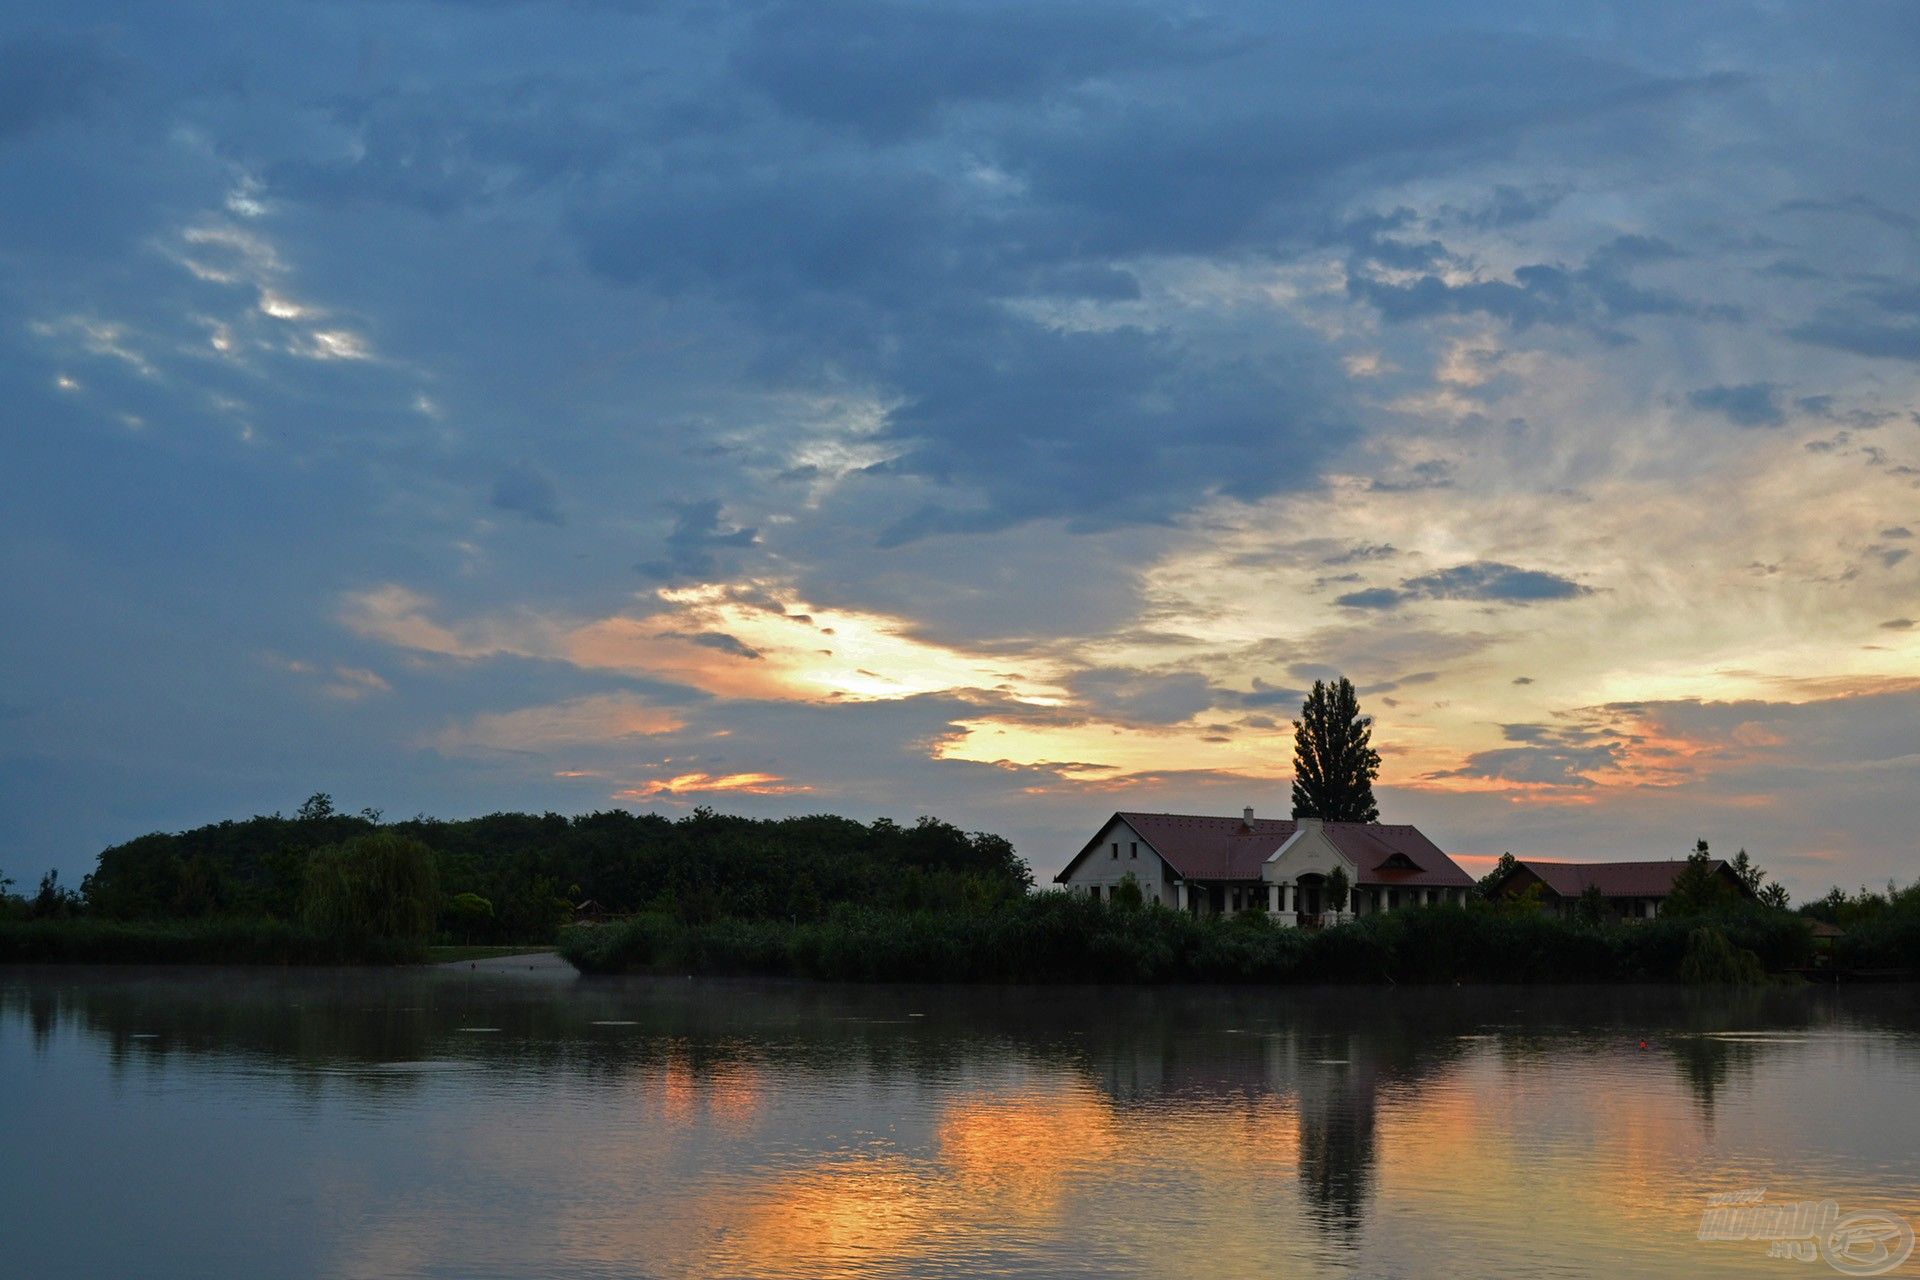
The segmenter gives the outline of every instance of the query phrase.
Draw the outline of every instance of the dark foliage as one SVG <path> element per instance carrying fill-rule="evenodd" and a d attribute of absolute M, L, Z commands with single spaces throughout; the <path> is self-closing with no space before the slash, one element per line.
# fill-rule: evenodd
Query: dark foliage
<path fill-rule="evenodd" d="M 585 973 L 640 972 L 786 975 L 859 981 L 1126 982 L 1528 983 L 1680 980 L 1696 921 L 1651 921 L 1627 925 L 1587 925 L 1540 914 L 1439 906 L 1369 916 L 1341 927 L 1314 932 L 1274 927 L 1262 913 L 1200 919 L 1155 905 L 1133 910 L 1062 893 L 1042 893 L 987 909 L 935 912 L 845 907 L 809 922 L 725 919 L 691 924 L 656 912 L 619 925 L 567 930 L 560 952 Z M 1804 921 L 1778 912 L 1742 908 L 1715 916 L 1712 925 L 1734 948 L 1750 953 L 1768 970 L 1807 964 L 1812 946 Z"/>
<path fill-rule="evenodd" d="M 1317 680 L 1303 704 L 1300 718 L 1295 721 L 1295 776 L 1292 788 L 1292 817 L 1315 817 L 1329 821 L 1374 822 L 1379 818 L 1371 787 L 1381 762 L 1378 752 L 1370 747 L 1371 719 L 1360 714 L 1355 691 L 1349 680 L 1343 677 L 1331 685 Z"/>
<path fill-rule="evenodd" d="M 619 811 L 573 816 L 503 813 L 459 822 L 421 818 L 381 824 L 375 815 L 343 816 L 326 796 L 315 796 L 296 818 L 262 817 L 143 837 L 104 851 L 82 889 L 88 914 L 115 920 L 299 919 L 310 867 L 319 851 L 378 833 L 420 843 L 431 851 L 438 886 L 435 931 L 474 943 L 550 941 L 577 901 L 591 899 L 613 916 L 652 910 L 695 924 L 723 918 L 819 920 L 838 904 L 857 902 L 900 912 L 981 907 L 1021 896 L 1031 885 L 1031 874 L 1006 840 L 926 818 L 911 826 L 822 816 L 767 820 L 722 816 L 703 808 L 680 820 Z"/>

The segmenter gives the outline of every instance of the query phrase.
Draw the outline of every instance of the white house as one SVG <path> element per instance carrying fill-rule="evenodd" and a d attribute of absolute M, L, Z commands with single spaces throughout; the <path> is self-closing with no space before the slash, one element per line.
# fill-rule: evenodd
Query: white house
<path fill-rule="evenodd" d="M 1258 819 L 1249 807 L 1241 819 L 1117 811 L 1054 879 L 1071 890 L 1107 899 L 1130 878 L 1146 898 L 1201 915 L 1261 910 L 1287 925 L 1331 923 L 1357 915 L 1418 905 L 1463 903 L 1475 881 L 1412 825 L 1325 822 L 1315 819 Z M 1336 867 L 1343 868 L 1351 891 L 1344 910 L 1336 913 L 1327 896 L 1327 880 Z"/>

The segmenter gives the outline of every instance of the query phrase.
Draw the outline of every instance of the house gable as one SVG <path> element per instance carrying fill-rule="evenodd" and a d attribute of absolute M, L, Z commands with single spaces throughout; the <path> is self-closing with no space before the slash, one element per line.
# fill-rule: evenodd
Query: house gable
<path fill-rule="evenodd" d="M 1162 885 L 1173 876 L 1171 869 L 1152 844 L 1131 825 L 1122 814 L 1115 813 L 1099 832 L 1054 878 L 1055 882 L 1073 888 L 1100 886 L 1105 891 L 1117 886 L 1131 876 L 1149 899 L 1164 897 Z"/>
<path fill-rule="evenodd" d="M 1357 879 L 1357 868 L 1338 849 L 1323 829 L 1311 829 L 1302 827 L 1266 861 L 1262 876 L 1266 881 L 1283 883 L 1293 881 L 1304 875 L 1327 875 L 1337 866 L 1344 869 L 1351 884 Z"/>

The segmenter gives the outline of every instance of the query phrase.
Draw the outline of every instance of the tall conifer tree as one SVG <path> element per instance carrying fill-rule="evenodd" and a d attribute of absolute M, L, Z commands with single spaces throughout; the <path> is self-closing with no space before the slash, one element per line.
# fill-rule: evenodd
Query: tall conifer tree
<path fill-rule="evenodd" d="M 1370 747 L 1371 718 L 1360 715 L 1355 692 L 1349 680 L 1342 676 L 1334 685 L 1317 680 L 1304 702 L 1300 718 L 1295 721 L 1295 776 L 1292 787 L 1293 817 L 1315 817 L 1329 821 L 1373 822 L 1379 819 L 1371 785 L 1378 772 L 1380 755 Z"/>

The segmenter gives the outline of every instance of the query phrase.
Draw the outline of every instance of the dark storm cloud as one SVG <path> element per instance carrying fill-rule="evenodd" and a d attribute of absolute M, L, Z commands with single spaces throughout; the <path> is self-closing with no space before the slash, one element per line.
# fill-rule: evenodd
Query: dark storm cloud
<path fill-rule="evenodd" d="M 1396 588 L 1374 588 L 1342 595 L 1334 602 L 1353 609 L 1392 609 L 1417 600 L 1466 600 L 1524 605 L 1539 602 L 1565 600 L 1591 594 L 1591 588 L 1551 572 L 1522 569 L 1502 562 L 1476 561 L 1406 579 Z"/>
<path fill-rule="evenodd" d="M 1785 422 L 1785 416 L 1779 402 L 1779 389 L 1772 383 L 1750 383 L 1702 388 L 1689 393 L 1688 402 L 1695 408 L 1720 413 L 1736 425 L 1750 427 L 1764 427 L 1779 426 Z"/>

